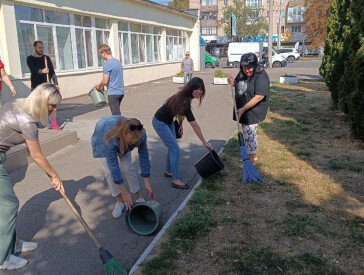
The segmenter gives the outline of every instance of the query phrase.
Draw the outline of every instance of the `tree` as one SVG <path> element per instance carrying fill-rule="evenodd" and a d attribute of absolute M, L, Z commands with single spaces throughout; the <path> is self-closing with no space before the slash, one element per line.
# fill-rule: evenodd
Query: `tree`
<path fill-rule="evenodd" d="M 174 0 L 173 2 L 169 2 L 168 4 L 168 8 L 169 7 L 179 10 L 185 10 L 189 8 L 189 0 Z"/>
<path fill-rule="evenodd" d="M 323 0 L 319 1 L 315 0 L 305 0 L 305 5 L 307 8 L 304 14 L 305 24 L 305 33 L 308 39 L 313 47 L 324 47 L 326 40 L 326 26 L 328 18 L 330 11 L 331 0 Z"/>
<path fill-rule="evenodd" d="M 222 18 L 217 20 L 217 24 L 224 27 L 225 35 L 231 39 L 231 29 L 230 18 L 233 13 L 236 17 L 237 31 L 237 35 L 238 39 L 242 37 L 254 37 L 261 34 L 265 34 L 268 28 L 268 24 L 264 21 L 266 20 L 261 16 L 254 16 L 258 13 L 254 12 L 259 10 L 253 10 L 249 7 L 245 7 L 245 1 L 234 0 L 232 5 L 227 6 L 222 10 L 223 14 Z"/>

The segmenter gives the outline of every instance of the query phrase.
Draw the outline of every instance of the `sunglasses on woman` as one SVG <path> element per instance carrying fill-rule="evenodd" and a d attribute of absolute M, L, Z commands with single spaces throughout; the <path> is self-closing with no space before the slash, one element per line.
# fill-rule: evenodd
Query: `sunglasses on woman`
<path fill-rule="evenodd" d="M 131 131 L 137 131 L 135 130 L 141 131 L 143 129 L 143 125 L 141 124 L 137 125 L 130 125 L 129 128 Z"/>

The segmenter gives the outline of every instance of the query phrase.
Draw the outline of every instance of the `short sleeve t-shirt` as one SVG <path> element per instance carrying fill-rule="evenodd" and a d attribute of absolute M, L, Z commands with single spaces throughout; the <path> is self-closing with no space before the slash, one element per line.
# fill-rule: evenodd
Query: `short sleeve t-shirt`
<path fill-rule="evenodd" d="M 260 95 L 264 96 L 264 99 L 258 103 L 258 104 L 244 112 L 240 119 L 240 123 L 246 125 L 256 124 L 259 123 L 265 119 L 267 114 L 268 108 L 269 93 L 270 87 L 270 82 L 269 77 L 265 70 L 256 73 L 252 78 L 248 79 L 244 79 L 243 75 L 240 72 L 235 79 L 235 98 L 238 109 L 243 107 L 247 103 L 256 95 Z M 236 120 L 234 111 L 233 119 Z"/>
<path fill-rule="evenodd" d="M 163 106 L 159 108 L 155 114 L 155 118 L 158 120 L 167 124 L 170 124 L 173 120 L 174 116 L 167 107 L 167 106 L 165 103 Z M 190 122 L 195 121 L 195 118 L 193 114 L 190 106 L 186 106 L 186 108 L 184 114 L 184 115 L 189 123 Z"/>
<path fill-rule="evenodd" d="M 0 93 L 2 89 L 1 73 L 0 76 Z M 1 61 L 0 59 L 0 69 L 4 68 L 4 65 Z"/>
<path fill-rule="evenodd" d="M 123 71 L 122 65 L 118 59 L 112 58 L 105 63 L 103 67 L 103 74 L 105 75 L 109 75 L 109 81 L 107 85 L 108 91 L 108 95 L 123 95 L 124 93 Z"/>
<path fill-rule="evenodd" d="M 25 140 L 38 141 L 38 135 L 37 120 L 31 116 L 25 113 L 19 111 L 13 107 L 14 100 L 5 104 L 0 109 L 0 152 L 6 153 L 10 148 L 16 145 L 21 144 L 25 142 Z"/>

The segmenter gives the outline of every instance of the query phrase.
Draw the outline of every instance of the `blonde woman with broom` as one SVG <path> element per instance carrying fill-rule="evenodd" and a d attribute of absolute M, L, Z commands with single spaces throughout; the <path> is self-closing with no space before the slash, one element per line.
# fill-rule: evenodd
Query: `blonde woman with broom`
<path fill-rule="evenodd" d="M 29 261 L 11 254 L 24 252 L 36 249 L 38 244 L 31 242 L 26 242 L 15 238 L 15 227 L 19 202 L 14 192 L 12 183 L 5 169 L 6 153 L 11 147 L 25 143 L 34 162 L 47 174 L 50 179 L 52 187 L 57 191 L 65 191 L 61 180 L 57 173 L 49 163 L 41 151 L 38 136 L 38 121 L 47 126 L 47 117 L 55 110 L 57 105 L 61 102 L 62 98 L 56 87 L 52 84 L 40 84 L 27 98 L 9 102 L 4 105 L 0 110 L 0 210 L 0 269 L 17 269 L 26 265 Z"/>
<path fill-rule="evenodd" d="M 92 145 L 94 158 L 101 158 L 101 160 L 107 182 L 109 186 L 112 196 L 116 198 L 116 203 L 112 213 L 113 218 L 119 218 L 122 214 L 124 207 L 129 211 L 133 204 L 132 197 L 123 184 L 125 178 L 129 186 L 130 192 L 135 195 L 136 202 L 146 202 L 140 193 L 140 189 L 138 177 L 135 167 L 132 163 L 131 152 L 134 148 L 138 148 L 140 166 L 147 196 L 153 199 L 155 198 L 154 194 L 150 186 L 150 171 L 149 152 L 147 146 L 147 136 L 142 124 L 137 118 L 127 118 L 119 115 L 105 116 L 97 122 L 91 141 Z"/>

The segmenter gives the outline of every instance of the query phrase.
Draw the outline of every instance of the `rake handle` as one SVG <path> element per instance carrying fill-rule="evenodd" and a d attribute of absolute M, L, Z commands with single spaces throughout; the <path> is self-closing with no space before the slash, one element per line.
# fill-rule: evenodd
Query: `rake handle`
<path fill-rule="evenodd" d="M 101 247 L 101 246 L 91 231 L 89 227 L 72 203 L 64 192 L 60 190 L 59 192 L 68 205 L 71 209 L 88 234 L 98 249 L 102 248 Z"/>
<path fill-rule="evenodd" d="M 45 67 L 46 68 L 48 69 L 47 57 L 45 56 L 44 55 Z M 50 83 L 49 74 L 48 72 L 46 75 L 47 79 L 47 83 Z"/>

